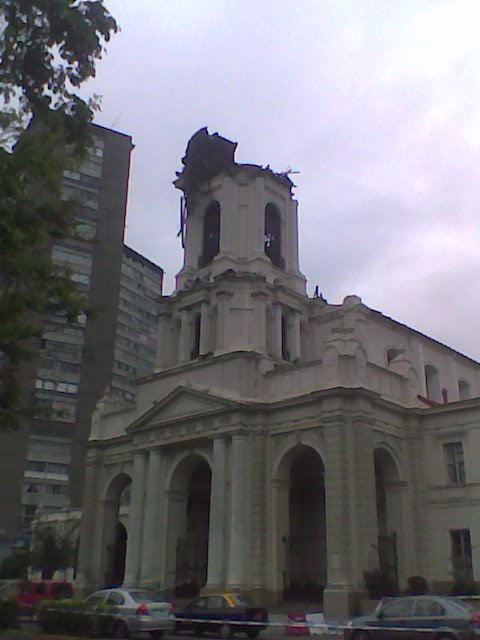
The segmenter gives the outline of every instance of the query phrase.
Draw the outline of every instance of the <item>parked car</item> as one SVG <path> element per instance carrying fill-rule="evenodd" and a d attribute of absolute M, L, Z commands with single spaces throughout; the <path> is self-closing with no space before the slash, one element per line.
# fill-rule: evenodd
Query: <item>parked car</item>
<path fill-rule="evenodd" d="M 353 619 L 344 631 L 344 640 L 423 640 L 478 640 L 480 636 L 480 613 L 470 604 L 458 598 L 427 595 L 397 598 L 386 602 L 376 609 L 372 614 Z"/>
<path fill-rule="evenodd" d="M 114 588 L 116 589 L 103 589 L 93 593 L 85 599 L 85 605 L 94 607 L 106 605 L 108 614 L 112 618 L 110 633 L 113 637 L 119 639 L 146 633 L 155 639 L 160 638 L 164 633 L 173 631 L 175 622 L 172 604 L 156 593 L 141 589 Z M 108 605 L 112 606 L 113 614 L 108 611 Z"/>
<path fill-rule="evenodd" d="M 20 608 L 21 615 L 34 615 L 36 605 L 43 600 L 57 600 L 73 598 L 73 588 L 72 584 L 68 582 L 48 580 L 27 580 L 20 583 L 18 592 L 16 598 Z"/>
<path fill-rule="evenodd" d="M 268 613 L 266 609 L 253 606 L 247 598 L 238 594 L 223 593 L 199 597 L 190 602 L 182 611 L 175 612 L 175 632 L 192 631 L 199 635 L 205 632 L 219 632 L 222 638 L 229 638 L 235 633 L 245 633 L 249 639 L 257 638 L 261 630 L 267 629 Z"/>

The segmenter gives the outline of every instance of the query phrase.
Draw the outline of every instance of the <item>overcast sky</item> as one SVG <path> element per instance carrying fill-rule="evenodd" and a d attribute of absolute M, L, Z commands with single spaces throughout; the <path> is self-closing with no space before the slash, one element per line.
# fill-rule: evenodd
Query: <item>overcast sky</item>
<path fill-rule="evenodd" d="M 96 122 L 134 136 L 126 243 L 166 269 L 165 293 L 171 293 L 183 257 L 177 234 L 179 192 L 171 185 L 190 136 L 203 125 L 238 143 L 236 160 L 270 166 L 279 172 L 289 167 L 300 172 L 292 177 L 299 206 L 301 268 L 307 277 L 310 294 L 317 283 L 329 302 L 339 303 L 346 294 L 356 293 L 370 306 L 480 360 L 480 257 L 478 249 L 480 237 L 480 36 L 480 2 L 476 0 L 322 0 L 105 0 L 123 30 L 114 37 L 89 89 L 103 95 L 103 110 Z"/>

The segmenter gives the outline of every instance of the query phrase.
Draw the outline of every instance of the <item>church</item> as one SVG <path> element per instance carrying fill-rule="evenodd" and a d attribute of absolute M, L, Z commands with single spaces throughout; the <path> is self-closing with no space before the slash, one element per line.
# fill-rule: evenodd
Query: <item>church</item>
<path fill-rule="evenodd" d="M 379 568 L 403 589 L 411 575 L 423 575 L 431 584 L 446 585 L 459 575 L 472 579 L 480 577 L 480 466 L 475 452 L 480 451 L 480 363 L 364 305 L 357 295 L 348 295 L 341 304 L 329 304 L 320 294 L 308 298 L 305 278 L 299 269 L 297 204 L 289 175 L 256 165 L 235 162 L 236 144 L 203 128 L 191 138 L 174 184 L 182 193 L 182 237 L 185 258 L 172 295 L 162 297 L 158 323 L 158 346 L 155 372 L 138 380 L 136 407 L 119 411 L 107 396 L 96 407 L 88 449 L 76 586 L 91 589 L 110 584 L 150 587 L 184 595 L 228 589 L 243 592 L 256 601 L 272 605 L 283 600 L 322 601 L 327 617 L 347 616 L 364 591 L 364 571 Z"/>

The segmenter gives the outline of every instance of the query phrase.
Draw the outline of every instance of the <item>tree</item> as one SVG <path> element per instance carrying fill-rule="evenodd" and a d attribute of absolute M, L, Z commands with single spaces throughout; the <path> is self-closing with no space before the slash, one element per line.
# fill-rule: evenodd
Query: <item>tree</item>
<path fill-rule="evenodd" d="M 28 568 L 30 564 L 30 554 L 28 546 L 22 546 L 14 551 L 3 559 L 0 565 L 0 579 L 19 579 L 26 578 L 28 574 Z"/>
<path fill-rule="evenodd" d="M 1 0 L 0 12 L 0 128 L 3 132 L 0 138 L 0 428 L 17 427 L 21 415 L 37 411 L 32 393 L 25 395 L 22 380 L 25 364 L 35 353 L 44 318 L 51 314 L 62 314 L 73 323 L 86 306 L 67 268 L 55 265 L 50 251 L 56 241 L 73 233 L 73 213 L 76 202 L 62 198 L 62 179 L 64 170 L 80 162 L 86 156 L 91 140 L 89 131 L 94 112 L 99 107 L 98 98 L 83 100 L 77 92 L 84 82 L 95 75 L 95 64 L 104 51 L 104 44 L 117 29 L 116 21 L 98 0 Z"/>
<path fill-rule="evenodd" d="M 36 534 L 35 538 L 30 547 L 30 562 L 33 569 L 41 570 L 42 574 L 42 579 L 52 579 L 56 570 L 65 570 L 73 565 L 75 552 L 75 548 L 70 538 L 66 535 L 60 533 L 53 529 L 49 528 Z"/>

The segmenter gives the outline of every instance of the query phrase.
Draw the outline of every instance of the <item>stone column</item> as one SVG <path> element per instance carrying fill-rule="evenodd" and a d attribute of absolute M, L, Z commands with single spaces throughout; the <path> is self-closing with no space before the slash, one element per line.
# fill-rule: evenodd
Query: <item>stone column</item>
<path fill-rule="evenodd" d="M 282 307 L 280 303 L 276 302 L 273 306 L 273 352 L 274 357 L 280 360 L 282 359 Z"/>
<path fill-rule="evenodd" d="M 157 333 L 157 345 L 155 365 L 158 368 L 163 368 L 168 366 L 171 362 L 171 348 L 172 340 L 170 332 L 171 326 L 171 314 L 167 312 L 163 311 L 158 314 Z"/>
<path fill-rule="evenodd" d="M 231 489 L 231 520 L 227 585 L 231 588 L 242 587 L 245 583 L 246 574 L 247 554 L 247 486 L 246 482 L 248 474 L 247 465 L 247 442 L 246 435 L 241 432 L 232 436 Z"/>
<path fill-rule="evenodd" d="M 192 347 L 191 342 L 190 309 L 182 309 L 181 320 L 179 352 L 179 363 L 184 363 L 188 362 L 191 358 L 191 349 Z"/>
<path fill-rule="evenodd" d="M 348 422 L 339 409 L 339 413 L 326 420 L 322 421 L 325 431 L 325 447 L 328 454 L 326 466 L 325 486 L 326 496 L 326 516 L 328 585 L 324 593 L 324 610 L 326 616 L 335 619 L 340 619 L 348 617 L 350 613 L 350 594 L 353 589 L 352 571 L 351 526 L 350 522 L 352 505 L 350 499 L 347 448 L 347 436 Z"/>
<path fill-rule="evenodd" d="M 203 355 L 207 354 L 211 352 L 210 337 L 210 307 L 208 302 L 202 302 L 201 307 L 200 335 L 200 343 L 199 354 Z"/>
<path fill-rule="evenodd" d="M 140 571 L 142 532 L 144 505 L 145 481 L 145 470 L 146 464 L 144 452 L 136 452 L 134 459 L 131 496 L 128 524 L 128 536 L 126 558 L 124 586 L 137 586 Z"/>
<path fill-rule="evenodd" d="M 97 501 L 98 489 L 96 485 L 97 468 L 98 462 L 95 461 L 87 466 L 85 476 L 83 505 L 80 532 L 80 543 L 78 557 L 78 567 L 75 582 L 76 587 L 82 589 L 88 589 L 89 586 L 93 586 L 96 580 L 93 572 L 92 557 L 96 554 L 92 554 L 92 541 L 97 545 L 101 544 L 102 536 L 97 529 L 95 537 L 94 534 L 96 524 L 95 519 L 97 509 Z M 101 556 L 101 550 L 97 549 L 97 556 Z"/>
<path fill-rule="evenodd" d="M 226 445 L 224 437 L 216 437 L 213 443 L 213 463 L 210 508 L 209 531 L 208 560 L 208 567 L 207 588 L 216 590 L 224 585 L 225 577 L 224 572 L 225 550 L 225 532 L 226 528 L 225 517 L 226 462 Z"/>
<path fill-rule="evenodd" d="M 143 587 L 158 583 L 160 575 L 161 539 L 165 532 L 162 528 L 162 509 L 164 502 L 164 492 L 162 468 L 163 459 L 163 452 L 160 448 L 150 451 L 149 457 L 145 504 L 145 514 L 143 532 L 141 583 Z"/>
<path fill-rule="evenodd" d="M 301 355 L 300 327 L 300 312 L 294 310 L 291 315 L 292 316 L 291 323 L 291 344 L 290 353 L 291 361 L 294 362 L 300 359 Z"/>

